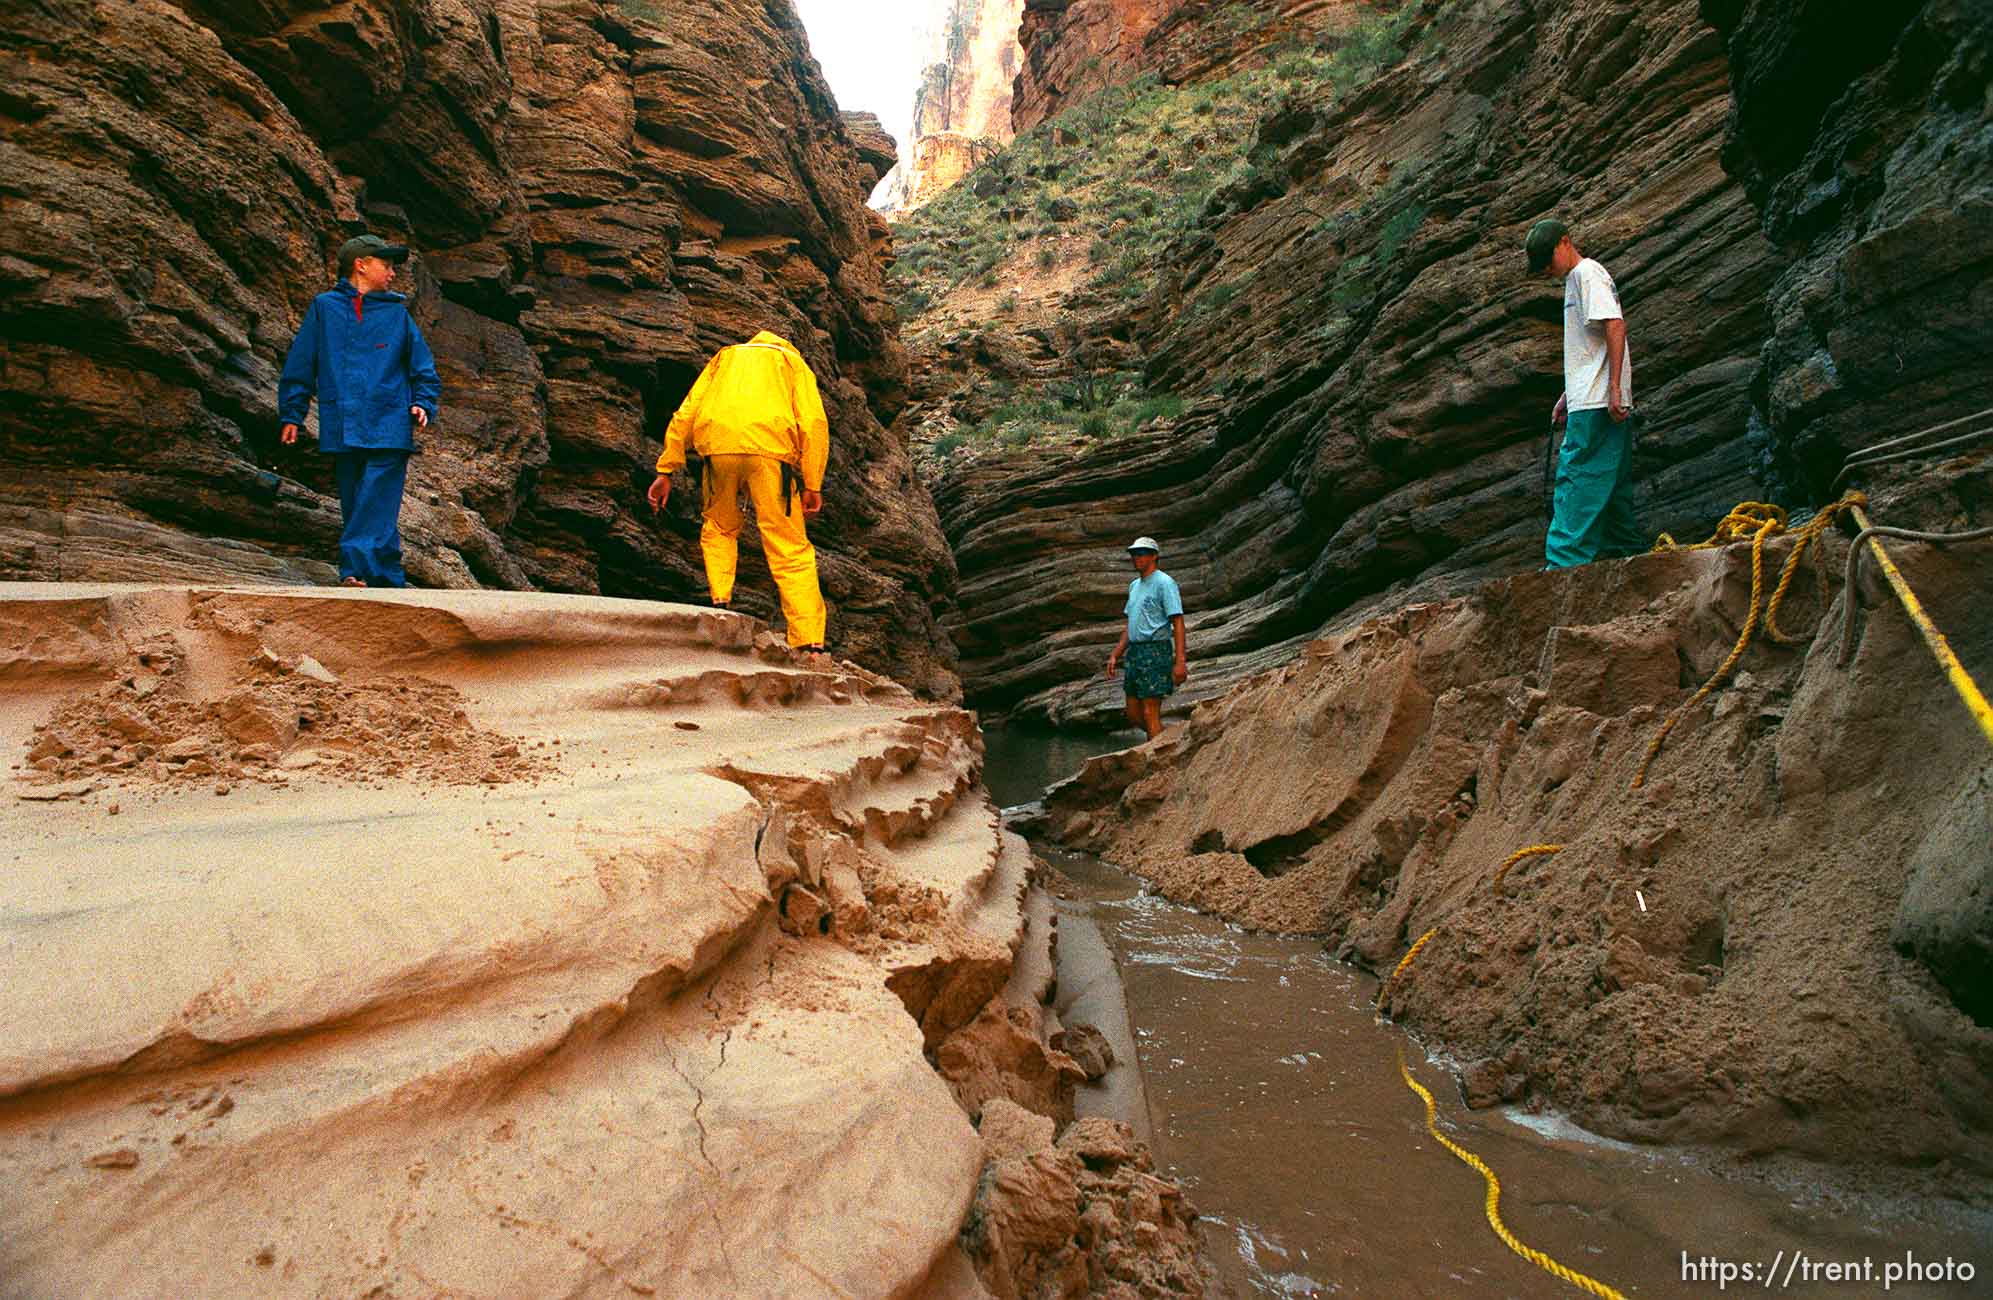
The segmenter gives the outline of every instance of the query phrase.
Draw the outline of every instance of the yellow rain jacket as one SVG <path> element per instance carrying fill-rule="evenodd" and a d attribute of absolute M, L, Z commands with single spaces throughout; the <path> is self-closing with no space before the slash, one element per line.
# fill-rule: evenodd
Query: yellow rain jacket
<path fill-rule="evenodd" d="M 667 475 L 685 466 L 688 445 L 702 456 L 748 454 L 768 457 L 796 467 L 807 490 L 821 492 L 828 454 L 828 423 L 814 374 L 791 342 L 764 330 L 746 343 L 723 348 L 712 358 L 671 421 L 655 470 Z"/>

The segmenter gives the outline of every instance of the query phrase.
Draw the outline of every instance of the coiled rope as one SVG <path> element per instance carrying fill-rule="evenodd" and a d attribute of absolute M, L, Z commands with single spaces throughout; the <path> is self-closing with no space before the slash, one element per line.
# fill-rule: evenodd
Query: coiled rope
<path fill-rule="evenodd" d="M 1708 541 L 1685 546 L 1663 533 L 1652 551 L 1709 549 L 1749 538 L 1752 544 L 1752 582 L 1750 610 L 1739 637 L 1728 656 L 1703 686 L 1665 721 L 1651 741 L 1630 786 L 1639 789 L 1668 735 L 1697 705 L 1726 680 L 1748 646 L 1762 615 L 1769 638 L 1788 645 L 1792 639 L 1778 629 L 1776 617 L 1805 551 L 1823 534 L 1840 512 L 1867 504 L 1864 494 L 1852 490 L 1839 500 L 1823 508 L 1798 532 L 1769 603 L 1763 603 L 1763 546 L 1768 537 L 1787 531 L 1787 513 L 1778 506 L 1755 502 L 1742 503 L 1729 512 Z"/>

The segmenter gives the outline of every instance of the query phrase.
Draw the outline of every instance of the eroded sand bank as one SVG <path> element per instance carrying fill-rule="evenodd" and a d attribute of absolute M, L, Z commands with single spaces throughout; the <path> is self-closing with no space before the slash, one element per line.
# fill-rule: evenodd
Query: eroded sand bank
<path fill-rule="evenodd" d="M 803 663 L 737 615 L 635 602 L 516 594 L 221 591 L 148 587 L 0 587 L 0 744 L 14 765 L 0 810 L 0 1183 L 0 1293 L 160 1295 L 391 1295 L 974 1295 L 1044 1269 L 1100 1270 L 1114 1233 L 1098 1223 L 1074 1261 L 999 1237 L 1009 1220 L 986 1203 L 986 1231 L 959 1237 L 990 1156 L 1081 1168 L 1046 1128 L 986 1153 L 992 1099 L 1069 1119 L 1078 1066 L 1050 1047 L 1049 962 L 1028 954 L 1027 853 L 982 794 L 975 720 L 848 664 Z M 1066 1134 L 1094 1177 L 1145 1178 L 1146 1159 L 1098 1128 Z"/>

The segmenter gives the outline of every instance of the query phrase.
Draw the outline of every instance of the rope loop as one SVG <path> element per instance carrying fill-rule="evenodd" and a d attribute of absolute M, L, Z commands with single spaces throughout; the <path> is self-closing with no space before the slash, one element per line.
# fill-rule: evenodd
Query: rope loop
<path fill-rule="evenodd" d="M 1630 787 L 1639 790 L 1668 735 L 1690 712 L 1727 679 L 1745 651 L 1762 618 L 1768 638 L 1779 644 L 1792 644 L 1794 639 L 1777 628 L 1777 615 L 1807 549 L 1818 541 L 1842 511 L 1862 507 L 1867 499 L 1862 492 L 1852 490 L 1819 511 L 1796 534 L 1796 543 L 1787 557 L 1769 602 L 1763 602 L 1763 545 L 1768 538 L 1788 530 L 1787 511 L 1771 503 L 1741 502 L 1726 515 L 1709 541 L 1686 547 L 1676 545 L 1665 533 L 1657 542 L 1655 551 L 1709 549 L 1749 538 L 1752 546 L 1752 584 L 1750 610 L 1743 629 L 1729 655 L 1699 690 L 1664 722 L 1649 745 Z"/>

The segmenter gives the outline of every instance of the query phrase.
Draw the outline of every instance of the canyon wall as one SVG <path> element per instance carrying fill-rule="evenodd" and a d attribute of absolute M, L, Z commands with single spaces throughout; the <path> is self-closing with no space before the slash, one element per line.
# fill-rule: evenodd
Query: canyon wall
<path fill-rule="evenodd" d="M 839 648 L 936 694 L 953 691 L 952 654 L 930 611 L 946 607 L 953 565 L 903 446 L 885 430 L 904 397 L 905 364 L 881 285 L 883 226 L 863 205 L 892 154 L 842 121 L 789 4 L 723 0 L 367 0 L 351 5 L 54 1 L 8 11 L 0 39 L 0 461 L 0 578 L 327 582 L 339 523 L 328 464 L 307 447 L 278 446 L 274 388 L 283 353 L 339 242 L 365 229 L 408 240 L 417 255 L 404 281 L 445 383 L 441 418 L 412 464 L 404 524 L 409 572 L 421 585 L 509 587 L 683 599 L 703 595 L 695 490 L 679 491 L 661 521 L 642 502 L 664 426 L 710 353 L 765 326 L 792 338 L 818 373 L 834 429 L 826 514 L 813 526 Z M 771 616 L 773 590 L 750 543 L 740 607 Z"/>
<path fill-rule="evenodd" d="M 884 184 L 881 209 L 890 212 L 918 208 L 996 154 L 1011 138 L 1012 92 L 1022 53 L 1017 37 L 1025 0 L 947 0 L 943 22 L 915 99 L 910 137 L 904 159 Z"/>
<path fill-rule="evenodd" d="M 1211 0 L 1025 0 L 1020 39 L 1027 58 L 1017 80 L 1013 113 L 1015 130 L 1026 131 L 1105 88 L 1150 73 L 1173 85 L 1225 74 L 1282 43 L 1311 35 L 1360 7 L 1354 0 L 1249 0 L 1215 3 Z"/>
<path fill-rule="evenodd" d="M 1444 595 L 1542 564 L 1548 414 L 1560 388 L 1561 286 L 1527 271 L 1520 243 L 1531 222 L 1554 212 L 1614 274 L 1626 304 L 1641 420 L 1635 442 L 1641 528 L 1699 540 L 1732 504 L 1768 494 L 1795 508 L 1825 499 L 1845 450 L 1990 406 L 1985 314 L 1973 311 L 1988 269 L 1987 36 L 1966 5 L 1940 0 L 1862 19 L 1864 35 L 1825 78 L 1812 56 L 1844 36 L 1825 5 L 1555 0 L 1524 8 L 1470 0 L 1356 9 L 1346 41 L 1398 23 L 1397 43 L 1377 70 L 1348 86 L 1295 84 L 1264 106 L 1249 153 L 1181 237 L 1154 257 L 1156 288 L 1131 302 L 1096 292 L 1070 301 L 1080 348 L 1115 349 L 1142 367 L 1148 387 L 1193 399 L 1185 415 L 1057 455 L 996 450 L 943 472 L 934 493 L 962 575 L 953 632 L 974 701 L 1072 722 L 1116 717 L 1119 692 L 1097 676 L 1118 629 L 1129 536 L 1155 534 L 1190 606 L 1191 703 L 1377 607 Z M 1227 9 L 1032 4 L 1017 120 L 1067 104 L 1083 81 L 1062 75 L 1053 41 L 1082 40 L 1100 77 L 1113 61 L 1090 32 L 1111 12 L 1154 23 L 1139 48 L 1153 52 L 1170 17 L 1179 47 L 1199 31 L 1212 43 Z M 1987 505 L 1971 484 L 1939 473 L 1899 502 L 1901 520 L 1979 520 Z M 1200 137 L 1191 137 L 1131 181 L 1163 198 Z M 1119 75 L 1168 71 L 1137 57 Z"/>
<path fill-rule="evenodd" d="M 1866 446 L 1993 406 L 1993 328 L 1985 308 L 1993 277 L 1993 10 L 1968 0 L 1846 7 L 1809 0 L 1703 0 L 1702 14 L 1722 35 L 1728 52 L 1735 106 L 1723 159 L 1762 214 L 1762 228 L 1786 258 L 1767 300 L 1771 325 L 1753 385 L 1753 419 L 1768 441 L 1774 482 L 1795 498 L 1830 498 L 1843 458 Z M 1939 494 L 1918 512 L 1935 527 L 1988 505 L 1982 496 L 1962 504 Z"/>

